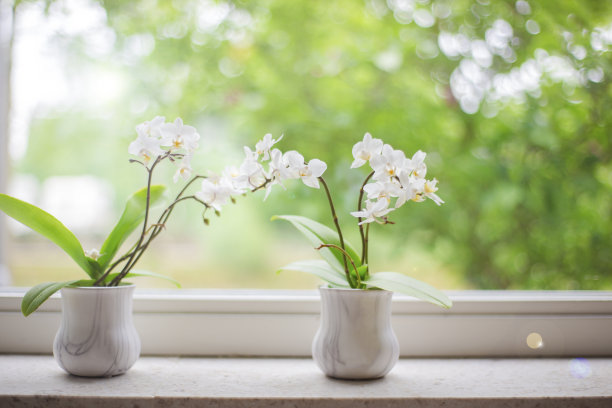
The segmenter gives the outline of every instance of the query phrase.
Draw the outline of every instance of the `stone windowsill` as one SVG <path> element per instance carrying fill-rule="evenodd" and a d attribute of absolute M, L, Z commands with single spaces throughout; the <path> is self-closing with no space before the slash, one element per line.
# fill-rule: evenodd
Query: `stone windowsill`
<path fill-rule="evenodd" d="M 0 355 L 0 407 L 138 407 L 142 408 L 171 406 L 190 407 L 351 407 L 493 407 L 612 407 L 612 359 L 573 360 L 569 359 L 402 359 L 386 378 L 373 381 L 344 381 L 326 378 L 309 359 L 142 357 L 126 375 L 105 379 L 91 379 L 66 375 L 56 364 L 51 356 Z"/>

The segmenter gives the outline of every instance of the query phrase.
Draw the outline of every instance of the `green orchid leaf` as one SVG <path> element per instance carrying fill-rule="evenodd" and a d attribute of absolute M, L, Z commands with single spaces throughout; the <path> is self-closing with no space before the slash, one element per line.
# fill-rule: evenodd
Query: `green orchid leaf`
<path fill-rule="evenodd" d="M 142 270 L 132 270 L 125 276 L 126 278 L 137 277 L 152 277 L 161 279 L 166 280 L 174 284 L 178 288 L 182 288 L 179 282 L 167 276 L 148 271 Z M 111 273 L 107 279 L 107 281 L 111 281 L 120 273 Z"/>
<path fill-rule="evenodd" d="M 339 271 L 343 271 L 343 266 L 337 258 L 329 248 L 321 248 L 318 252 L 331 267 Z M 315 234 L 310 230 L 302 225 L 297 223 L 292 225 L 307 238 L 307 240 L 316 248 L 325 243 Z"/>
<path fill-rule="evenodd" d="M 73 233 L 64 226 L 58 219 L 41 209 L 33 205 L 4 194 L 0 194 L 0 210 L 6 214 L 50 240 L 57 245 L 63 250 L 93 279 L 99 276 L 99 271 L 90 263 L 90 259 L 85 256 L 84 251 L 80 243 Z"/>
<path fill-rule="evenodd" d="M 393 272 L 380 272 L 371 275 L 369 279 L 364 283 L 370 288 L 378 288 L 396 292 L 412 296 L 448 309 L 452 306 L 452 301 L 441 291 L 423 282 L 399 273 Z"/>
<path fill-rule="evenodd" d="M 304 261 L 299 261 L 291 263 L 280 268 L 279 272 L 287 270 L 304 272 L 312 274 L 333 285 L 336 287 L 346 288 L 350 287 L 346 280 L 346 275 L 341 271 L 330 266 L 329 263 L 323 260 L 308 260 Z"/>
<path fill-rule="evenodd" d="M 147 189 L 143 188 L 130 196 L 126 203 L 125 208 L 119 220 L 103 244 L 100 250 L 101 255 L 97 261 L 101 271 L 105 271 L 121 246 L 133 231 L 141 224 L 144 219 L 146 208 Z M 161 185 L 155 185 L 151 187 L 150 200 L 150 205 L 152 206 L 159 202 L 165 191 L 165 187 Z"/>
<path fill-rule="evenodd" d="M 71 281 L 57 282 L 49 282 L 40 284 L 33 287 L 26 293 L 22 301 L 21 309 L 24 316 L 28 316 L 40 307 L 40 305 L 46 301 L 52 295 L 64 287 L 84 283 L 92 284 L 95 280 L 69 280 Z"/>
<path fill-rule="evenodd" d="M 322 224 L 303 216 L 287 215 L 272 216 L 272 220 L 281 219 L 289 222 L 304 235 L 311 243 L 317 247 L 323 244 L 330 244 L 340 246 L 340 241 L 337 232 Z M 341 251 L 337 251 L 326 248 L 322 248 L 320 252 L 324 259 L 333 267 L 343 270 L 344 256 Z M 361 261 L 357 252 L 351 244 L 345 239 L 344 241 L 345 249 L 347 253 L 357 267 L 361 267 Z M 349 269 L 351 266 L 349 261 Z"/>
<path fill-rule="evenodd" d="M 366 276 L 368 271 L 368 265 L 361 265 L 361 266 L 357 268 L 357 270 L 362 280 L 365 279 Z"/>

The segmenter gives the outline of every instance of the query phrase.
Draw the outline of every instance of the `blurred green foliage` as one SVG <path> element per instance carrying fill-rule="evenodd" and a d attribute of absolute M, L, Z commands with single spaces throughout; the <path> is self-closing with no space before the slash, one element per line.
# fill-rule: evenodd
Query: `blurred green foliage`
<path fill-rule="evenodd" d="M 101 1 L 116 39 L 110 55 L 92 57 L 81 38 L 57 34 L 68 50 L 74 71 L 89 65 L 103 65 L 125 78 L 122 96 L 104 108 L 105 116 L 75 107 L 34 119 L 27 154 L 17 169 L 43 178 L 52 174 L 78 174 L 86 162 L 90 172 L 115 182 L 122 197 L 139 185 L 139 175 L 122 176 L 129 167 L 125 152 L 135 124 L 162 113 L 169 119 L 179 116 L 200 130 L 206 161 L 200 170 L 242 160 L 240 146 L 253 144 L 266 133 L 285 134 L 281 150 L 297 149 L 307 158 L 319 158 L 330 164 L 327 176 L 347 229 L 356 222 L 347 212 L 355 210 L 358 187 L 367 173 L 349 169 L 352 146 L 366 131 L 410 155 L 420 148 L 428 153 L 429 176 L 440 179 L 439 194 L 447 203 L 438 208 L 432 202 L 410 206 L 392 214 L 396 225 L 372 229 L 373 240 L 383 235 L 397 257 L 408 247 L 418 246 L 454 270 L 469 287 L 492 289 L 612 289 L 612 114 L 612 44 L 593 47 L 594 33 L 612 29 L 612 2 L 566 0 L 527 2 L 484 0 L 431 1 L 249 1 L 140 0 L 128 1 Z M 489 79 L 475 113 L 465 113 L 451 79 L 471 51 L 441 53 L 441 33 L 460 34 L 470 42 L 489 39 L 490 30 L 500 19 L 513 28 L 506 57 L 492 52 L 490 65 L 479 67 Z M 523 64 L 541 55 L 541 50 L 565 63 L 573 73 L 563 80 L 546 71 L 537 78 L 537 87 L 507 97 L 494 97 L 493 78 L 499 74 L 519 73 Z M 282 207 L 285 213 L 301 213 L 329 222 L 325 198 L 306 188 L 292 188 L 286 195 L 278 193 L 277 206 L 259 205 L 262 221 Z"/>

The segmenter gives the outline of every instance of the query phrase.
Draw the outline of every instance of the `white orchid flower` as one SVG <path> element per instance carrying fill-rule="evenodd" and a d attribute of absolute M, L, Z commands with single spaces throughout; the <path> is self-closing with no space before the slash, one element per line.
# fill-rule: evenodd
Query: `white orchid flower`
<path fill-rule="evenodd" d="M 412 157 L 411 159 L 406 159 L 404 166 L 404 169 L 410 173 L 412 173 L 415 177 L 422 178 L 426 176 L 427 171 L 427 167 L 424 161 L 426 157 L 426 153 L 420 150 L 418 150 Z"/>
<path fill-rule="evenodd" d="M 185 155 L 179 164 L 178 168 L 173 177 L 174 184 L 178 182 L 179 178 L 186 180 L 191 176 L 192 172 L 191 164 L 190 164 L 192 156 L 190 155 Z"/>
<path fill-rule="evenodd" d="M 393 180 L 398 175 L 405 164 L 406 158 L 404 152 L 400 150 L 394 150 L 390 145 L 385 144 L 382 149 L 381 154 L 375 156 L 370 159 L 370 164 L 375 173 L 373 178 L 378 181 L 385 182 Z"/>
<path fill-rule="evenodd" d="M 311 159 L 308 164 L 306 164 L 302 155 L 296 151 L 288 151 L 283 156 L 283 161 L 288 167 L 289 178 L 301 178 L 305 185 L 314 188 L 319 188 L 319 183 L 318 178 L 324 173 L 327 168 L 327 164 L 318 159 Z"/>
<path fill-rule="evenodd" d="M 297 178 L 297 174 L 295 170 L 288 165 L 287 160 L 285 160 L 282 152 L 278 149 L 274 149 L 270 152 L 269 175 L 268 173 L 269 178 L 273 180 L 274 183 L 277 183 L 282 185 L 282 181 L 293 178 Z"/>
<path fill-rule="evenodd" d="M 284 153 L 282 158 L 283 162 L 288 168 L 289 178 L 294 178 L 296 179 L 300 177 L 300 173 L 303 168 L 307 167 L 304 158 L 299 152 L 293 150 Z"/>
<path fill-rule="evenodd" d="M 223 205 L 227 204 L 231 197 L 231 186 L 227 185 L 226 180 L 222 178 L 218 178 L 217 180 L 212 181 L 208 179 L 203 180 L 201 189 L 195 193 L 196 197 L 212 207 L 217 211 L 221 211 Z"/>
<path fill-rule="evenodd" d="M 283 136 L 282 134 L 278 139 L 273 139 L 271 134 L 266 134 L 263 139 L 257 142 L 255 148 L 255 152 L 259 155 L 263 155 L 263 160 L 265 161 L 270 159 L 270 153 L 272 146 L 282 140 Z"/>
<path fill-rule="evenodd" d="M 398 183 L 390 182 L 377 182 L 373 183 L 370 183 L 363 187 L 366 193 L 369 200 L 373 200 L 386 199 L 389 203 L 392 197 L 398 197 L 401 193 L 401 187 Z"/>
<path fill-rule="evenodd" d="M 258 155 L 256 151 L 251 151 L 249 147 L 245 146 L 243 148 L 245 155 L 245 161 L 258 161 Z"/>
<path fill-rule="evenodd" d="M 427 180 L 424 185 L 424 191 L 423 196 L 424 196 L 433 200 L 438 206 L 444 203 L 444 201 L 436 194 L 434 193 L 438 190 L 437 186 L 438 180 L 434 178 L 432 181 Z"/>
<path fill-rule="evenodd" d="M 371 158 L 375 156 L 380 155 L 383 147 L 383 142 L 379 139 L 373 139 L 370 133 L 365 133 L 363 140 L 355 144 L 352 149 L 352 152 L 354 159 L 353 163 L 351 164 L 351 168 L 356 168 L 360 167 L 367 162 L 371 160 Z"/>
<path fill-rule="evenodd" d="M 270 167 L 268 171 L 267 178 L 271 180 L 266 187 L 266 193 L 264 196 L 264 201 L 266 201 L 272 190 L 272 186 L 275 184 L 280 184 L 281 188 L 285 188 L 282 181 L 291 178 L 291 170 L 288 166 L 283 159 L 283 154 L 279 149 L 275 149 L 270 152 Z"/>
<path fill-rule="evenodd" d="M 143 131 L 138 133 L 137 139 L 130 143 L 128 150 L 129 154 L 141 157 L 145 165 L 147 165 L 152 161 L 165 152 L 161 148 L 161 140 L 156 137 L 152 137 L 148 135 Z"/>
<path fill-rule="evenodd" d="M 136 130 L 138 134 L 143 134 L 149 137 L 158 138 L 156 139 L 161 139 L 161 129 L 165 122 L 165 117 L 161 116 L 156 116 L 150 121 L 146 121 L 136 126 Z"/>
<path fill-rule="evenodd" d="M 161 127 L 162 141 L 162 145 L 170 147 L 171 150 L 178 149 L 184 149 L 188 152 L 195 150 L 198 146 L 199 135 L 194 127 L 188 125 L 184 125 L 181 118 L 177 118 L 173 123 L 166 123 Z"/>
<path fill-rule="evenodd" d="M 250 190 L 249 176 L 241 171 L 241 170 L 234 166 L 228 166 L 222 171 L 222 176 L 232 188 L 232 194 L 242 194 Z"/>
<path fill-rule="evenodd" d="M 282 182 L 288 179 L 296 178 L 296 172 L 289 166 L 284 158 L 283 153 L 278 149 L 274 149 L 269 153 L 270 157 L 269 170 L 267 176 L 271 181 L 266 187 L 266 193 L 264 197 L 264 201 L 266 200 L 271 191 L 271 189 L 274 184 L 278 184 L 285 188 Z"/>
<path fill-rule="evenodd" d="M 425 201 L 422 197 L 425 186 L 425 179 L 415 177 L 413 173 L 408 170 L 403 170 L 398 177 L 400 181 L 401 186 L 395 206 L 397 208 L 401 207 L 406 202 L 411 200 L 417 202 Z"/>
<path fill-rule="evenodd" d="M 367 223 L 375 222 L 383 223 L 377 219 L 384 216 L 394 209 L 388 207 L 389 203 L 386 199 L 380 199 L 379 201 L 373 202 L 369 200 L 365 200 L 366 208 L 359 211 L 349 213 L 354 217 L 361 218 L 365 219 L 357 225 L 361 225 Z"/>
<path fill-rule="evenodd" d="M 326 171 L 327 167 L 326 163 L 318 159 L 311 159 L 307 166 L 303 167 L 300 171 L 299 176 L 302 180 L 305 185 L 314 188 L 319 188 L 319 182 L 318 178 Z"/>
<path fill-rule="evenodd" d="M 247 155 L 247 156 L 239 168 L 239 173 L 246 176 L 247 188 L 251 190 L 256 188 L 266 182 L 267 176 L 263 167 L 257 160 Z M 247 150 L 249 149 L 245 148 Z"/>

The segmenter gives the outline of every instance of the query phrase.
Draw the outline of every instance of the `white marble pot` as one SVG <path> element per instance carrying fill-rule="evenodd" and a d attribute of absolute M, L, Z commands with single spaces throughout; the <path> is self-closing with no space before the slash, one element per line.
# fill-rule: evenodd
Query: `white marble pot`
<path fill-rule="evenodd" d="M 319 329 L 313 341 L 312 350 L 313 359 L 324 373 L 331 377 L 343 379 L 373 379 L 383 377 L 392 369 L 399 357 L 399 345 L 391 324 L 391 306 L 392 292 L 381 290 L 342 289 L 321 287 L 321 319 Z"/>
<path fill-rule="evenodd" d="M 54 356 L 58 364 L 67 372 L 78 376 L 93 377 L 109 377 L 125 373 L 136 361 L 140 355 L 141 343 L 132 321 L 132 299 L 135 285 L 125 285 L 116 287 L 68 287 L 61 289 L 62 305 L 62 321 L 54 342 Z"/>

